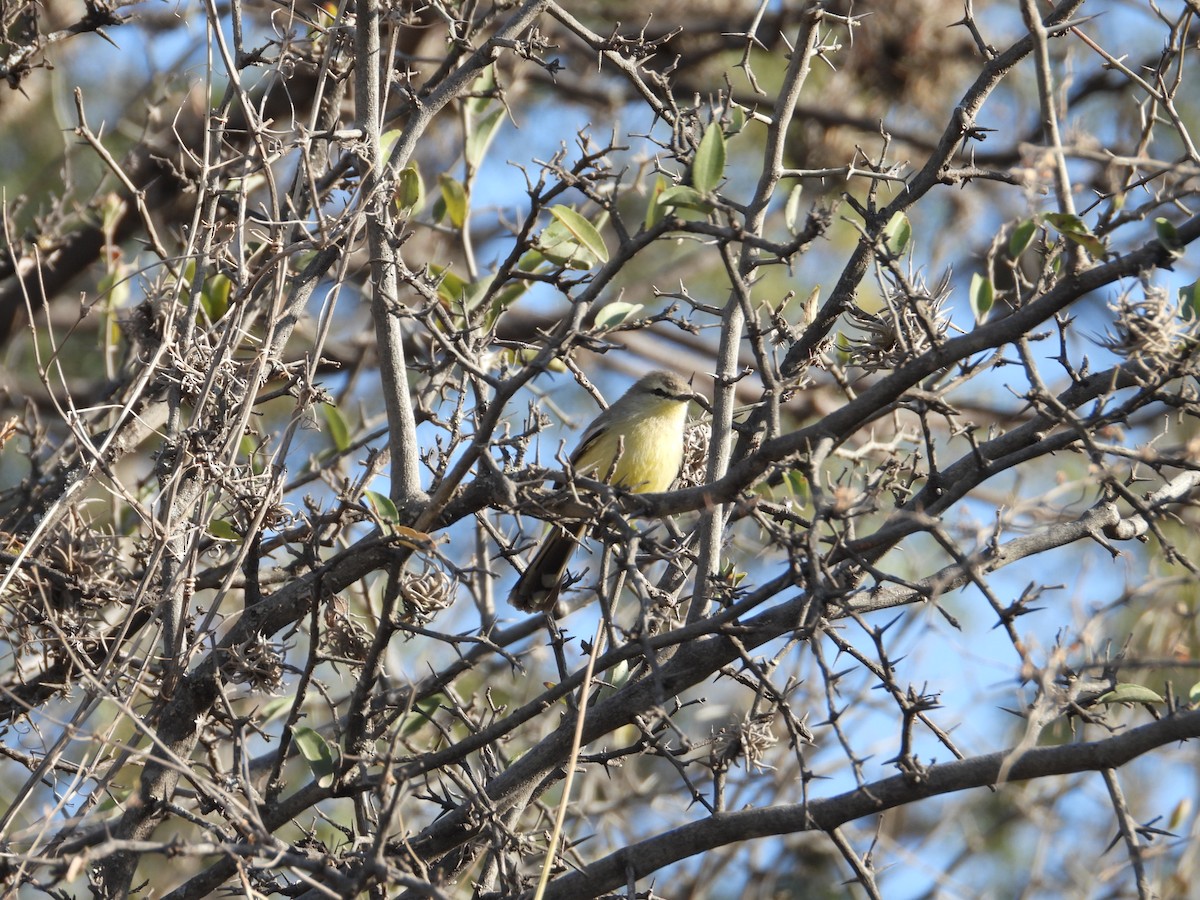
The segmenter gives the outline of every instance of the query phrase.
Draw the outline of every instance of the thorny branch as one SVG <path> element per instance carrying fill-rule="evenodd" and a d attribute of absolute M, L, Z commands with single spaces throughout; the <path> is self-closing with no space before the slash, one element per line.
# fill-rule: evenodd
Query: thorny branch
<path fill-rule="evenodd" d="M 14 790 L 0 817 L 6 890 L 122 896 L 142 889 L 182 900 L 233 890 L 261 895 L 525 896 L 542 879 L 551 898 L 645 893 L 668 869 L 674 895 L 795 895 L 815 879 L 886 897 L 895 875 L 977 884 L 995 848 L 1070 833 L 1080 855 L 1125 854 L 1109 874 L 1040 857 L 995 890 L 1090 896 L 1104 877 L 1141 896 L 1195 893 L 1194 861 L 1171 836 L 1192 827 L 1158 773 L 1192 764 L 1177 743 L 1197 737 L 1195 593 L 1199 311 L 1193 83 L 1195 4 L 1093 17 L 1094 2 L 966 4 L 956 24 L 939 4 L 727 3 L 695 8 L 436 2 L 262 9 L 240 2 L 200 7 L 208 69 L 179 68 L 145 94 L 76 92 L 75 144 L 47 183 L 45 158 L 15 163 L 3 213 L 0 314 L 7 342 L 0 425 L 0 767 Z M 678 490 L 636 495 L 567 470 L 568 433 L 649 368 L 677 370 L 714 402 L 688 431 Z M 133 20 L 157 35 L 180 22 L 95 4 L 73 21 L 52 3 L 0 9 L 12 97 L 0 125 L 38 156 L 34 123 L 7 118 L 20 103 L 50 102 L 39 61 L 78 81 L 73 47 Z M 552 521 L 586 521 L 595 537 L 577 551 L 557 615 L 515 621 L 505 596 Z M 948 852 L 911 867 L 929 840 Z M 919 815 L 936 795 L 948 814 Z"/>

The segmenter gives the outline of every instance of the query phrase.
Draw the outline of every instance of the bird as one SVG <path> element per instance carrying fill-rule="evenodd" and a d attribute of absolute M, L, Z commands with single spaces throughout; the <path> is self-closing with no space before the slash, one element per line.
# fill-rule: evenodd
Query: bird
<path fill-rule="evenodd" d="M 639 494 L 666 491 L 677 478 L 682 466 L 688 403 L 702 398 L 679 375 L 665 371 L 653 371 L 640 378 L 622 396 L 588 425 L 570 458 L 574 472 Z M 588 521 L 567 525 L 555 524 L 514 587 L 509 600 L 520 611 L 535 612 L 553 609 L 562 586 L 566 568 L 575 548 L 592 526 Z"/>

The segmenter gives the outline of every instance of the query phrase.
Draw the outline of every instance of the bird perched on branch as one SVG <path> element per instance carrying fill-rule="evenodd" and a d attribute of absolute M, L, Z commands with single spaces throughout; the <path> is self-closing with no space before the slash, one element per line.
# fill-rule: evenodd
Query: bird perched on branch
<path fill-rule="evenodd" d="M 639 494 L 666 491 L 679 474 L 683 459 L 688 402 L 701 399 L 683 379 L 670 372 L 654 371 L 639 379 L 628 391 L 590 423 L 570 458 L 574 472 Z M 592 525 L 588 521 L 566 526 L 555 524 L 513 589 L 509 602 L 524 611 L 543 611 L 554 607 L 571 554 Z"/>

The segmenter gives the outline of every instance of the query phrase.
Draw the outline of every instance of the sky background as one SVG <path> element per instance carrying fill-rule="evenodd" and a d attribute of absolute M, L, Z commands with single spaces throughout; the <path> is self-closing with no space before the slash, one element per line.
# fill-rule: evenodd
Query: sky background
<path fill-rule="evenodd" d="M 1019 683 L 1019 661 L 979 591 L 968 589 L 943 596 L 939 602 L 963 626 L 957 631 L 932 607 L 914 607 L 870 615 L 865 624 L 876 628 L 899 616 L 884 642 L 900 681 L 939 695 L 942 707 L 933 717 L 969 756 L 1011 745 L 1023 726 L 1010 712 L 1031 700 L 1030 688 Z M 1034 659 L 1044 663 L 1058 643 L 1082 642 L 1073 659 L 1118 651 L 1126 635 L 1142 627 L 1134 613 L 1104 612 L 1104 636 L 1099 635 L 1092 619 L 1117 597 L 1144 584 L 1148 573 L 1179 574 L 1146 557 L 1155 547 L 1130 542 L 1117 558 L 1095 543 L 1081 543 L 1007 567 L 988 579 L 996 595 L 1010 603 L 1032 582 L 1062 586 L 1044 596 L 1040 611 L 1017 621 Z M 194 5 L 180 4 L 163 10 L 186 25 L 161 32 L 132 27 L 110 31 L 115 47 L 98 38 L 86 38 L 86 51 L 62 60 L 53 110 L 65 149 L 74 147 L 70 85 L 83 83 L 93 127 L 126 107 L 130 90 L 152 95 L 163 72 L 203 79 L 206 34 Z M 497 221 L 516 221 L 527 206 L 524 179 L 509 161 L 545 160 L 584 131 L 602 144 L 614 131 L 630 148 L 625 157 L 634 164 L 654 152 L 645 132 L 663 140 L 662 125 L 653 126 L 640 106 L 623 110 L 616 121 L 592 122 L 582 111 L 545 100 L 516 106 L 518 121 L 503 126 L 480 173 L 472 199 L 473 218 L 481 236 Z M 935 283 L 946 268 L 953 267 L 952 323 L 966 332 L 974 325 L 965 290 L 991 238 L 1024 203 L 1015 190 L 988 192 L 997 202 L 975 206 L 966 216 L 945 187 L 939 196 L 913 209 L 913 269 Z M 679 271 L 695 260 L 693 296 L 720 305 L 727 293 L 719 278 L 705 278 L 717 257 L 697 246 L 664 242 L 636 264 L 609 296 L 655 306 L 647 287 L 675 290 Z M 1121 771 L 1141 819 L 1169 815 L 1181 798 L 1195 798 L 1198 787 L 1194 763 L 1154 755 Z M 761 295 L 772 302 L 787 288 L 803 299 L 814 284 L 830 291 L 856 234 L 841 210 L 827 239 L 787 270 L 771 271 Z M 962 850 L 939 824 L 937 841 L 913 848 L 883 844 L 892 867 L 880 880 L 889 898 L 925 897 L 935 874 Z M 875 704 L 858 704 L 841 723 L 867 758 L 862 775 L 868 780 L 892 776 L 899 743 L 894 706 L 881 695 Z M 1097 497 L 1056 485 L 1079 477 L 1086 460 L 1064 453 L 1059 470 L 999 480 L 991 491 L 1010 488 L 1033 511 L 1076 516 Z M 1087 23 L 1088 32 L 1106 46 L 1157 48 L 1163 31 L 1141 3 L 1088 4 L 1102 13 Z M 569 445 L 598 409 L 567 375 L 540 377 L 533 389 L 569 415 L 574 426 L 543 435 L 541 463 L 551 466 L 561 439 Z M 825 779 L 811 786 L 812 796 L 829 796 L 855 786 L 844 755 L 825 726 L 826 710 L 813 709 L 809 719 L 818 745 L 806 751 L 807 763 Z M 1111 290 L 1074 307 L 1078 323 L 1069 347 L 1076 361 L 1085 353 L 1095 370 L 1116 359 L 1095 340 L 1106 328 Z M 1071 819 L 1063 835 L 1112 819 L 1099 775 L 1071 779 L 1072 798 L 1057 809 Z M 387 667 L 396 680 L 416 679 L 453 658 L 449 646 L 396 643 Z M 744 199 L 750 191 L 761 127 L 752 125 L 732 141 L 728 195 Z M 965 500 L 944 518 L 951 532 L 988 537 L 995 513 L 992 495 Z M 1026 102 L 1003 86 L 985 107 L 979 124 L 1004 130 L 1025 125 Z M 928 574 L 941 554 L 925 537 L 908 541 L 884 562 L 915 576 Z M 970 383 L 964 394 L 986 398 L 1026 390 L 1022 371 L 1014 366 L 994 370 Z M 959 873 L 937 896 L 984 896 L 994 857 L 983 857 Z M 981 14 L 991 42 L 1001 47 L 1023 27 L 1014 4 Z M 382 405 L 376 384 L 360 382 L 343 414 L 379 425 Z M 478 628 L 475 609 L 464 602 L 440 615 L 435 627 L 450 634 Z M 664 797 L 660 819 L 636 823 L 647 834 L 703 813 Z M 1192 252 L 1172 272 L 1156 271 L 1154 281 L 1172 294 L 1200 275 Z M 485 272 L 507 254 L 512 239 L 499 230 L 476 245 L 477 260 Z M 566 308 L 562 296 L 543 284 L 519 301 L 529 311 L 546 313 Z M 1077 859 L 1064 847 L 1060 867 L 1116 865 L 1116 860 L 1095 858 L 1096 845 L 1087 843 Z M 338 318 L 349 328 L 365 326 L 367 310 L 354 296 L 342 299 Z M 809 650 L 799 650 L 786 661 L 797 679 L 820 679 Z M 1105 139 L 1117 126 L 1104 124 L 1105 109 L 1084 105 L 1079 120 Z M 593 607 L 570 616 L 564 626 L 577 637 L 591 636 L 597 614 Z M 919 730 L 917 752 L 925 762 L 945 761 L 950 754 L 929 735 Z M 1049 360 L 1060 349 L 1053 338 L 1037 345 L 1053 388 L 1067 383 Z M 782 560 L 742 561 L 755 582 L 781 571 Z M 303 436 L 296 459 L 327 446 L 328 436 L 314 429 Z M 611 401 L 633 378 L 605 374 L 596 383 Z M 859 624 L 843 621 L 841 635 L 866 651 L 873 645 Z M 943 800 L 893 814 L 938 820 Z M 1166 423 L 1148 420 L 1133 433 L 1134 442 L 1148 442 Z M 437 153 L 419 159 L 427 186 L 436 184 Z M 861 822 L 853 834 L 860 851 L 873 837 L 873 822 Z M 470 522 L 449 530 L 451 541 L 474 540 Z M 745 853 L 771 859 L 772 841 L 747 848 Z M 717 698 L 729 686 L 707 685 L 691 694 Z M 1028 515 L 1003 533 L 1010 539 L 1036 520 Z M 755 778 L 745 781 L 743 802 L 755 802 Z M 1081 72 L 1093 70 L 1095 58 L 1071 57 Z M 1036 853 L 1031 844 L 1012 848 L 1017 861 Z M 1190 814 L 1175 829 L 1181 836 L 1195 830 Z M 1028 88 L 1032 75 L 1027 66 L 1013 89 Z M 717 327 L 705 320 L 703 334 L 716 345 Z M 738 876 L 727 873 L 719 883 L 734 892 Z M 1194 601 L 1195 585 L 1169 595 Z M 924 124 L 899 119 L 884 124 L 904 129 Z M 517 426 L 527 411 L 522 403 L 510 411 Z M 659 776 L 669 788 L 674 774 L 664 766 Z M 1127 720 L 1141 725 L 1146 715 L 1134 711 Z M 518 614 L 502 606 L 500 615 L 513 622 Z M 335 376 L 325 385 L 336 392 L 341 386 Z M 371 488 L 387 493 L 382 477 Z M 448 170 L 461 177 L 461 160 Z M 288 499 L 298 505 L 305 490 Z M 709 712 L 695 712 L 698 725 Z M 668 870 L 656 882 L 670 883 Z"/>

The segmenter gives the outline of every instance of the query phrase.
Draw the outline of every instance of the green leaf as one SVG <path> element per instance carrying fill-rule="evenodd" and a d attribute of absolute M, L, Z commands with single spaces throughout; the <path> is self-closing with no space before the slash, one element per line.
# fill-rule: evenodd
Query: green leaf
<path fill-rule="evenodd" d="M 344 452 L 351 446 L 350 430 L 339 410 L 331 404 L 321 404 L 320 409 L 328 430 L 329 435 L 337 451 Z"/>
<path fill-rule="evenodd" d="M 131 293 L 129 274 L 125 265 L 116 265 L 102 276 L 97 282 L 96 291 L 98 297 L 105 298 L 108 311 L 123 308 Z"/>
<path fill-rule="evenodd" d="M 1157 217 L 1154 221 L 1156 236 L 1160 244 L 1175 258 L 1183 255 L 1183 246 L 1175 226 L 1170 220 L 1163 217 Z"/>
<path fill-rule="evenodd" d="M 650 191 L 650 197 L 644 220 L 644 229 L 649 230 L 659 223 L 665 217 L 666 207 L 660 203 L 661 196 L 667 188 L 668 183 L 664 175 L 658 174 Z"/>
<path fill-rule="evenodd" d="M 448 304 L 457 306 L 466 296 L 468 292 L 468 283 L 447 267 L 434 264 L 430 264 L 428 268 L 432 275 L 439 279 L 437 290 L 438 295 Z"/>
<path fill-rule="evenodd" d="M 594 324 L 596 328 L 605 329 L 614 327 L 636 315 L 644 309 L 644 305 L 618 301 L 606 305 L 597 312 Z"/>
<path fill-rule="evenodd" d="M 252 471 L 256 475 L 260 475 L 266 470 L 266 455 L 262 450 L 256 437 L 249 435 L 244 435 L 239 443 L 239 452 L 247 458 Z"/>
<path fill-rule="evenodd" d="M 292 730 L 292 735 L 298 749 L 307 762 L 312 773 L 317 777 L 319 786 L 328 788 L 332 783 L 336 765 L 332 747 L 318 732 L 306 726 L 295 726 Z"/>
<path fill-rule="evenodd" d="M 312 262 L 317 256 L 316 251 L 301 251 L 294 256 L 295 264 L 292 270 L 296 272 L 303 272 Z"/>
<path fill-rule="evenodd" d="M 785 205 L 784 214 L 785 225 L 790 233 L 795 234 L 797 230 L 797 224 L 799 217 L 800 202 L 802 195 L 802 184 L 798 181 L 790 191 Z"/>
<path fill-rule="evenodd" d="M 256 720 L 257 724 L 264 725 L 279 718 L 291 709 L 295 699 L 289 695 L 272 699 L 259 708 L 259 716 Z"/>
<path fill-rule="evenodd" d="M 400 736 L 406 738 L 411 737 L 420 730 L 420 726 L 429 724 L 433 719 L 433 715 L 446 699 L 445 694 L 434 694 L 414 706 L 404 718 L 403 723 L 400 727 Z"/>
<path fill-rule="evenodd" d="M 593 254 L 577 241 L 568 228 L 561 221 L 554 220 L 537 237 L 536 252 L 541 258 L 555 265 L 581 270 L 591 269 L 597 261 Z M 536 263 L 536 259 L 530 254 L 525 254 L 518 265 L 528 270 L 528 263 Z"/>
<path fill-rule="evenodd" d="M 498 363 L 502 363 L 507 366 L 517 366 L 529 364 L 539 355 L 540 349 L 529 347 L 518 349 L 504 349 L 494 358 Z M 559 373 L 566 373 L 568 369 L 561 359 L 553 358 L 545 365 L 548 371 Z"/>
<path fill-rule="evenodd" d="M 1191 816 L 1192 806 L 1191 798 L 1187 796 L 1182 796 L 1176 803 L 1167 819 L 1167 831 L 1174 832 L 1180 829 L 1184 822 L 1190 820 Z"/>
<path fill-rule="evenodd" d="M 205 281 L 201 290 L 200 300 L 206 314 L 211 322 L 218 322 L 228 311 L 232 285 L 231 280 L 225 275 L 218 273 Z"/>
<path fill-rule="evenodd" d="M 557 205 L 549 209 L 550 214 L 563 224 L 579 242 L 583 246 L 598 260 L 602 263 L 607 263 L 609 259 L 609 254 L 603 238 L 593 225 L 584 216 L 567 206 Z"/>
<path fill-rule="evenodd" d="M 400 728 L 401 737 L 409 737 L 423 726 L 431 721 L 434 714 L 446 699 L 446 695 L 439 693 L 417 703 L 413 709 L 406 715 Z"/>
<path fill-rule="evenodd" d="M 784 476 L 785 483 L 790 494 L 803 503 L 807 503 L 809 496 L 809 486 L 806 478 L 803 473 L 796 469 L 788 469 Z"/>
<path fill-rule="evenodd" d="M 468 113 L 476 117 L 483 114 L 492 103 L 494 99 L 491 95 L 495 92 L 496 86 L 494 66 L 489 64 L 481 73 L 471 85 L 470 92 L 475 95 L 467 99 L 466 104 Z"/>
<path fill-rule="evenodd" d="M 443 173 L 438 175 L 439 185 L 446 212 L 455 227 L 461 228 L 465 222 L 467 210 L 467 197 L 464 185 L 453 177 Z"/>
<path fill-rule="evenodd" d="M 1044 220 L 1061 233 L 1067 231 L 1071 231 L 1077 233 L 1091 233 L 1085 224 L 1077 215 L 1066 213 L 1047 213 L 1043 215 Z"/>
<path fill-rule="evenodd" d="M 482 161 L 489 146 L 507 114 L 505 107 L 499 106 L 475 123 L 471 123 L 470 129 L 465 142 L 464 156 L 469 166 L 473 169 L 477 169 Z"/>
<path fill-rule="evenodd" d="M 1012 231 L 1009 242 L 1009 258 L 1016 260 L 1027 249 L 1032 240 L 1037 228 L 1036 222 L 1030 218 L 1019 223 Z"/>
<path fill-rule="evenodd" d="M 208 533 L 213 537 L 219 540 L 234 541 L 241 541 L 241 536 L 229 521 L 225 519 L 213 518 L 209 522 L 207 528 Z"/>
<path fill-rule="evenodd" d="M 196 268 L 196 259 L 192 256 L 182 267 L 180 280 L 178 284 L 179 290 L 179 301 L 186 303 L 188 296 L 191 284 L 195 276 Z"/>
<path fill-rule="evenodd" d="M 1200 682 L 1193 684 L 1189 690 L 1189 701 L 1192 706 L 1200 705 Z"/>
<path fill-rule="evenodd" d="M 741 132 L 745 127 L 747 120 L 746 109 L 735 103 L 731 105 L 729 113 L 730 122 L 729 131 L 729 136 L 735 135 Z"/>
<path fill-rule="evenodd" d="M 632 673 L 628 660 L 622 659 L 608 671 L 607 680 L 611 687 L 618 689 L 627 683 Z"/>
<path fill-rule="evenodd" d="M 537 250 L 530 250 L 523 254 L 518 261 L 517 266 L 518 271 L 531 272 L 535 271 L 544 263 L 548 262 L 545 256 Z"/>
<path fill-rule="evenodd" d="M 529 285 L 526 281 L 514 280 L 505 285 L 494 294 L 484 321 L 484 328 L 490 331 L 502 313 L 506 310 L 529 289 Z"/>
<path fill-rule="evenodd" d="M 891 218 L 883 230 L 882 236 L 885 247 L 894 258 L 902 254 L 910 241 L 912 232 L 911 225 L 904 211 L 897 211 Z"/>
<path fill-rule="evenodd" d="M 719 122 L 712 122 L 706 129 L 695 154 L 692 165 L 692 185 L 703 194 L 709 194 L 718 186 L 723 176 L 726 163 L 726 151 L 724 135 Z"/>
<path fill-rule="evenodd" d="M 1132 683 L 1118 683 L 1113 690 L 1109 691 L 1097 698 L 1097 702 L 1106 704 L 1121 703 L 1161 703 L 1165 702 L 1162 697 L 1152 690 L 1144 686 Z"/>
<path fill-rule="evenodd" d="M 112 811 L 117 811 L 124 806 L 124 802 L 133 792 L 134 786 L 122 788 L 116 782 L 109 782 L 104 791 L 105 798 L 97 804 L 94 810 L 97 813 L 104 813 Z"/>
<path fill-rule="evenodd" d="M 409 163 L 399 172 L 394 197 L 397 211 L 405 216 L 418 213 L 425 200 L 425 187 L 419 169 L 415 163 Z"/>
<path fill-rule="evenodd" d="M 378 492 L 368 490 L 364 492 L 364 497 L 380 520 L 386 524 L 397 524 L 400 520 L 399 513 L 392 500 L 387 496 Z"/>
<path fill-rule="evenodd" d="M 1083 221 L 1076 215 L 1064 213 L 1046 213 L 1043 218 L 1066 239 L 1084 248 L 1092 258 L 1103 259 L 1107 252 L 1103 242 L 1093 234 Z"/>
<path fill-rule="evenodd" d="M 748 572 L 740 572 L 735 569 L 734 564 L 730 562 L 722 565 L 718 578 L 721 581 L 733 587 L 737 587 L 747 576 Z"/>
<path fill-rule="evenodd" d="M 1200 278 L 1189 285 L 1179 289 L 1180 317 L 1186 321 L 1200 321 Z"/>
<path fill-rule="evenodd" d="M 671 207 L 677 207 L 690 209 L 701 212 L 707 212 L 713 209 L 713 204 L 702 195 L 699 191 L 692 187 L 684 185 L 678 185 L 665 189 L 659 197 L 659 202 L 664 208 Z"/>
<path fill-rule="evenodd" d="M 392 129 L 380 135 L 380 158 L 382 162 L 388 160 L 395 145 L 399 139 L 402 133 L 402 129 Z"/>
<path fill-rule="evenodd" d="M 977 324 L 984 324 L 994 303 L 994 290 L 991 280 L 976 273 L 972 275 L 969 291 L 969 299 Z"/>
<path fill-rule="evenodd" d="M 1103 259 L 1107 253 L 1107 249 L 1103 241 L 1093 235 L 1087 234 L 1087 235 L 1070 232 L 1063 232 L 1063 237 L 1069 241 L 1080 246 L 1092 257 L 1098 259 Z"/>
<path fill-rule="evenodd" d="M 853 344 L 847 335 L 843 332 L 839 332 L 835 335 L 834 346 L 837 362 L 842 366 L 846 366 L 851 363 L 853 351 Z"/>

